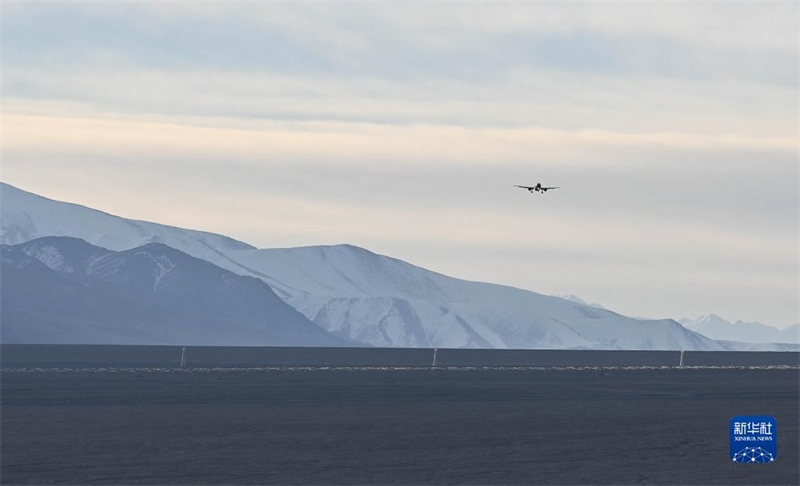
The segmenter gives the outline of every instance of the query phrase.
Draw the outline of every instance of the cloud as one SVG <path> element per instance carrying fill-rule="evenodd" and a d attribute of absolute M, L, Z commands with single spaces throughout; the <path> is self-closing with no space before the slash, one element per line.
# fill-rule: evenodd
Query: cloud
<path fill-rule="evenodd" d="M 73 65 L 91 63 L 102 67 L 109 56 L 125 59 L 125 63 L 164 69 L 201 66 L 214 69 L 263 70 L 311 74 L 342 73 L 395 79 L 427 74 L 470 80 L 490 78 L 523 66 L 585 74 L 617 74 L 696 79 L 734 79 L 795 86 L 797 82 L 796 57 L 797 5 L 773 3 L 766 8 L 752 5 L 688 4 L 505 4 L 497 5 L 463 4 L 316 4 L 244 3 L 197 6 L 185 3 L 155 4 L 48 4 L 12 10 L 6 14 L 5 59 L 19 65 Z"/>
<path fill-rule="evenodd" d="M 601 75 L 575 77 L 556 72 L 518 69 L 491 80 L 470 82 L 428 76 L 409 80 L 395 80 L 364 76 L 333 75 L 320 78 L 304 75 L 234 71 L 162 70 L 133 68 L 36 70 L 5 67 L 4 86 L 7 111 L 14 113 L 56 113 L 68 106 L 73 116 L 95 115 L 98 111 L 127 118 L 136 115 L 209 118 L 238 118 L 286 122 L 311 120 L 360 122 L 376 124 L 439 124 L 470 127 L 537 127 L 572 130 L 587 129 L 629 132 L 677 132 L 757 137 L 794 137 L 796 132 L 795 89 L 738 82 L 659 80 Z"/>
<path fill-rule="evenodd" d="M 696 135 L 684 133 L 623 133 L 596 129 L 571 131 L 536 128 L 469 128 L 456 126 L 423 124 L 390 126 L 364 123 L 318 122 L 286 124 L 271 121 L 225 126 L 225 119 L 215 119 L 215 126 L 192 125 L 170 120 L 125 120 L 108 117 L 91 118 L 20 115 L 11 113 L 4 116 L 5 148 L 7 154 L 63 154 L 100 155 L 121 152 L 128 156 L 140 157 L 156 153 L 180 159 L 187 158 L 201 159 L 230 157 L 259 164 L 281 164 L 313 159 L 334 160 L 342 164 L 361 164 L 389 160 L 409 165 L 429 164 L 434 160 L 472 164 L 495 164 L 498 159 L 506 163 L 527 164 L 533 157 L 539 166 L 548 164 L 625 166 L 625 159 L 603 160 L 596 157 L 580 157 L 596 149 L 610 148 L 649 150 L 664 148 L 700 151 L 731 150 L 795 153 L 798 140 L 787 137 L 768 138 L 721 135 Z"/>

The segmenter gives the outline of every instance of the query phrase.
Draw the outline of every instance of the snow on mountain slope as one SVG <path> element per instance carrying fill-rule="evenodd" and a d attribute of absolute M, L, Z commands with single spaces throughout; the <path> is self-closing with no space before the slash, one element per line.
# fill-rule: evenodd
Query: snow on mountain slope
<path fill-rule="evenodd" d="M 270 276 L 270 283 L 279 295 L 314 322 L 334 334 L 378 346 L 425 347 L 556 348 L 637 349 L 691 349 L 706 350 L 723 349 L 719 344 L 685 329 L 672 320 L 644 321 L 627 318 L 610 311 L 506 286 L 460 280 L 423 269 L 393 258 L 379 255 L 350 245 L 281 249 L 224 251 L 226 255 L 251 271 Z"/>
<path fill-rule="evenodd" d="M 211 260 L 216 256 L 214 249 L 253 249 L 250 245 L 221 235 L 172 227 L 159 224 L 122 218 L 75 204 L 51 200 L 19 189 L 4 183 L 0 183 L 0 244 L 13 245 L 44 236 L 68 236 L 82 239 L 94 245 L 116 251 L 130 249 L 150 243 L 162 243 L 200 258 Z"/>
<path fill-rule="evenodd" d="M 570 301 L 589 306 L 601 309 L 607 310 L 606 307 L 598 303 L 589 303 L 577 296 L 572 294 L 567 295 L 556 295 L 554 296 Z"/>
<path fill-rule="evenodd" d="M 256 278 L 240 276 L 162 244 L 153 243 L 121 252 L 110 251 L 71 237 L 45 237 L 14 246 L 0 245 L 3 278 L 0 282 L 0 335 L 3 343 L 236 345 L 331 346 L 356 345 L 325 332 L 277 297 L 267 284 Z"/>
<path fill-rule="evenodd" d="M 777 343 L 800 344 L 800 324 L 796 324 L 785 329 L 781 329 L 756 322 L 744 322 L 740 320 L 732 323 L 714 314 L 710 314 L 694 319 L 682 319 L 678 321 L 687 328 L 715 340 L 734 341 L 745 343 Z"/>
<path fill-rule="evenodd" d="M 0 222 L 0 242 L 16 243 L 40 236 L 73 236 L 112 250 L 124 250 L 153 242 L 159 242 L 238 274 L 256 277 L 265 282 L 283 299 L 321 327 L 343 337 L 378 346 L 506 348 L 688 349 L 725 349 L 718 344 L 686 329 L 671 320 L 655 321 L 631 319 L 606 310 L 506 286 L 465 281 L 449 277 L 349 245 L 266 250 L 257 250 L 246 244 L 223 236 L 121 218 L 77 205 L 52 201 L 4 184 L 0 188 L 2 215 Z M 65 269 L 72 264 L 53 254 L 39 256 L 53 269 Z M 155 261 L 163 280 L 169 278 L 169 265 Z"/>

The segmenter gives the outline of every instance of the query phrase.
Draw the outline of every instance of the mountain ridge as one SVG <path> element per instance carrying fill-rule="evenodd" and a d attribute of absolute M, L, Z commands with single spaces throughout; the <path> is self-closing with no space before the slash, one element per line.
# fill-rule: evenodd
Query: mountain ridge
<path fill-rule="evenodd" d="M 98 247 L 104 243 L 121 251 L 155 241 L 239 275 L 257 278 L 268 285 L 275 294 L 321 328 L 340 338 L 374 346 L 407 347 L 480 347 L 526 349 L 686 349 L 721 350 L 725 347 L 670 320 L 636 320 L 601 308 L 504 285 L 469 281 L 447 276 L 403 261 L 348 244 L 277 249 L 259 249 L 224 236 L 145 222 L 136 223 L 137 230 L 131 231 L 131 221 L 84 207 L 50 200 L 3 184 L 0 241 L 11 239 L 28 231 L 53 232 L 84 239 Z M 51 219 L 58 214 L 57 225 Z M 21 221 L 22 229 L 14 228 Z"/>
<path fill-rule="evenodd" d="M 723 349 L 717 343 L 689 332 L 672 320 L 635 321 L 613 312 L 522 289 L 494 284 L 466 281 L 427 270 L 409 263 L 349 245 L 329 245 L 320 247 L 228 251 L 224 253 L 248 268 L 270 276 L 276 283 L 278 293 L 311 320 L 332 333 L 378 346 L 420 347 L 484 347 L 526 349 L 547 348 L 633 349 Z"/>
<path fill-rule="evenodd" d="M 214 248 L 239 249 L 256 249 L 251 245 L 221 234 L 177 227 L 146 221 L 125 218 L 79 204 L 54 200 L 29 192 L 0 181 L 0 207 L 2 214 L 0 221 L 0 244 L 13 245 L 44 236 L 70 236 L 80 238 L 94 245 L 113 250 L 122 250 L 137 247 L 150 242 L 163 243 L 174 248 L 178 245 L 184 245 L 193 240 L 198 244 L 204 243 Z"/>
<path fill-rule="evenodd" d="M 746 322 L 738 320 L 733 323 L 713 313 L 701 316 L 695 319 L 683 318 L 678 321 L 685 327 L 713 339 L 723 341 L 736 341 L 750 343 L 775 344 L 800 344 L 800 324 L 795 324 L 782 329 L 757 322 Z"/>
<path fill-rule="evenodd" d="M 57 236 L 41 238 L 17 245 L 0 245 L 3 272 L 0 313 L 2 317 L 2 343 L 140 344 L 338 346 L 352 346 L 356 343 L 332 336 L 312 323 L 274 294 L 269 286 L 259 279 L 238 275 L 160 243 L 153 243 L 119 252 L 95 246 L 77 238 Z"/>

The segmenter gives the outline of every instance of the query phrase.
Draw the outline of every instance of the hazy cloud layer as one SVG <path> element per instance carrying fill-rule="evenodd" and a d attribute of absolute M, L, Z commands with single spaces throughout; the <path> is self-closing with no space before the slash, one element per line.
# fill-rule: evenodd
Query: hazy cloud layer
<path fill-rule="evenodd" d="M 50 197 L 74 201 L 124 216 L 220 232 L 262 247 L 349 242 L 457 277 L 504 283 L 552 294 L 572 293 L 630 315 L 677 318 L 708 313 L 784 326 L 798 320 L 798 6 L 794 3 L 603 3 L 533 4 L 417 3 L 189 4 L 177 3 L 3 4 L 3 180 Z M 564 187 L 545 196 L 530 195 L 510 186 L 540 181 Z"/>

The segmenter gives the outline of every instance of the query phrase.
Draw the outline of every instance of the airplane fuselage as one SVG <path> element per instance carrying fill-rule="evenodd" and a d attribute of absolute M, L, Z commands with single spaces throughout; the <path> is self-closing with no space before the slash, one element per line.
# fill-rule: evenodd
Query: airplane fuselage
<path fill-rule="evenodd" d="M 525 189 L 529 191 L 529 193 L 538 192 L 542 193 L 542 194 L 551 189 L 555 189 L 559 187 L 544 187 L 540 184 L 542 183 L 537 183 L 536 186 L 515 186 Z"/>

